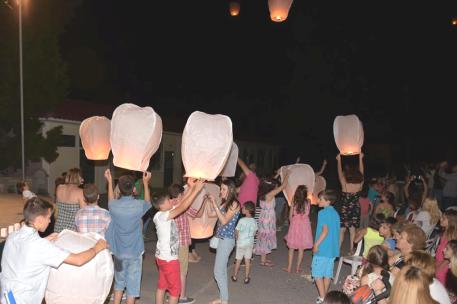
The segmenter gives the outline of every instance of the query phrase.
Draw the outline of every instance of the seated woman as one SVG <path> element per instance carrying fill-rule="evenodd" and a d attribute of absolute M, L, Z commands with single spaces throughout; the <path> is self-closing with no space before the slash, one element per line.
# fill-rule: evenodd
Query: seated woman
<path fill-rule="evenodd" d="M 390 269 L 393 274 L 397 275 L 400 271 L 406 264 L 406 260 L 410 257 L 411 252 L 415 250 L 423 250 L 425 247 L 426 238 L 425 234 L 421 228 L 414 224 L 406 224 L 402 229 L 397 239 L 397 248 L 400 252 L 400 255 L 394 259 L 391 259 L 390 264 L 391 268 Z"/>
<path fill-rule="evenodd" d="M 428 238 L 432 233 L 432 232 L 439 221 L 441 216 L 441 212 L 439 209 L 437 200 L 430 198 L 426 198 L 423 203 L 422 207 L 417 215 L 414 220 L 414 224 L 415 224 L 422 228 Z"/>

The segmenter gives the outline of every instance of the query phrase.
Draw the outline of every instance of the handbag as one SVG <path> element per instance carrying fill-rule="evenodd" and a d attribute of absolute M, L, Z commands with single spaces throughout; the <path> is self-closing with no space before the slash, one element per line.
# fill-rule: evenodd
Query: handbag
<path fill-rule="evenodd" d="M 217 249 L 218 244 L 219 240 L 220 239 L 215 236 L 213 236 L 210 240 L 209 246 L 211 247 L 209 248 Z"/>

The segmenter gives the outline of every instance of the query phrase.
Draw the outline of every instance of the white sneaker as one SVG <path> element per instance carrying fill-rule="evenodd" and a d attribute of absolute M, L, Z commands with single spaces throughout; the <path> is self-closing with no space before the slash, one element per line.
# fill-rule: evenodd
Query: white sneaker
<path fill-rule="evenodd" d="M 124 292 L 122 296 L 121 302 L 122 301 L 127 299 L 127 296 L 125 292 Z M 114 301 L 114 293 L 113 293 L 110 298 L 110 301 Z"/>

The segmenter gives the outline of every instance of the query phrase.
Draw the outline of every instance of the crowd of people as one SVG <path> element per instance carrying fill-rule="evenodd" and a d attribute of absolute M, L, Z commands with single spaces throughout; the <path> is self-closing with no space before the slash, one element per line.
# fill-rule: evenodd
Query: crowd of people
<path fill-rule="evenodd" d="M 237 159 L 243 175 L 240 179 L 222 178 L 215 182 L 220 188 L 219 197 L 206 192 L 200 201 L 195 200 L 210 182 L 187 177 L 183 185 L 173 184 L 163 194 L 151 195 L 149 185 L 151 174 L 146 171 L 138 181 L 132 173 L 121 176 L 115 184 L 109 170 L 105 171 L 108 193 L 108 210 L 98 206 L 100 193 L 94 184 L 81 185 L 83 181 L 79 169 L 71 169 L 56 186 L 55 205 L 40 199 L 30 191 L 26 182 L 18 185 L 24 197 L 24 226 L 7 238 L 2 260 L 1 286 L 4 293 L 14 295 L 18 303 L 41 303 L 44 296 L 47 278 L 51 267 L 56 268 L 63 263 L 80 266 L 88 262 L 101 251 L 107 249 L 111 252 L 114 262 L 113 302 L 119 304 L 124 299 L 131 304 L 141 295 L 140 290 L 144 249 L 143 226 L 151 216 L 157 232 L 157 242 L 155 254 L 158 276 L 156 303 L 195 303 L 194 299 L 187 296 L 186 283 L 189 260 L 198 261 L 198 255 L 190 248 L 192 241 L 188 219 L 202 216 L 203 210 L 208 208 L 217 220 L 211 245 L 216 251 L 214 266 L 214 277 L 219 290 L 219 297 L 210 304 L 225 304 L 229 302 L 228 280 L 238 281 L 241 263 L 245 263 L 244 284 L 251 283 L 252 255 L 259 255 L 259 265 L 268 268 L 275 267 L 269 255 L 277 248 L 277 233 L 287 226 L 284 241 L 288 249 L 287 265 L 282 269 L 288 273 L 302 273 L 304 250 L 312 251 L 311 274 L 302 274 L 317 286 L 318 296 L 315 303 L 437 303 L 444 304 L 457 303 L 457 167 L 445 162 L 408 173 L 404 184 L 391 176 L 365 178 L 364 156 L 361 152 L 356 165 L 343 165 L 342 155 L 337 155 L 337 171 L 341 190 L 327 189 L 317 195 L 318 214 L 314 232 L 310 215 L 313 208 L 310 198 L 313 189 L 307 189 L 306 185 L 299 185 L 289 202 L 281 193 L 288 184 L 289 171 L 259 179 L 254 164 L 248 166 L 243 160 Z M 55 246 L 52 242 L 64 228 L 80 232 L 95 232 L 104 237 L 92 248 L 77 254 L 72 254 Z M 336 259 L 353 255 L 359 244 L 363 246 L 361 253 L 362 264 L 357 271 L 345 278 L 341 290 L 329 291 Z M 235 266 L 232 274 L 228 275 L 228 261 L 235 250 Z M 343 254 L 341 250 L 347 230 L 349 234 L 349 250 Z M 45 234 L 54 214 L 56 219 L 52 234 Z M 322 175 L 326 165 L 326 161 L 316 175 Z M 294 264 L 295 250 L 298 254 Z"/>

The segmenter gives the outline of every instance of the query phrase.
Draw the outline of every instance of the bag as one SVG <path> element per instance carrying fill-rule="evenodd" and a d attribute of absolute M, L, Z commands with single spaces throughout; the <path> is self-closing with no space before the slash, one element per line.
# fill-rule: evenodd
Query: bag
<path fill-rule="evenodd" d="M 215 237 L 214 235 L 210 240 L 209 246 L 211 247 L 209 248 L 217 249 L 218 244 L 219 240 L 219 238 Z"/>

